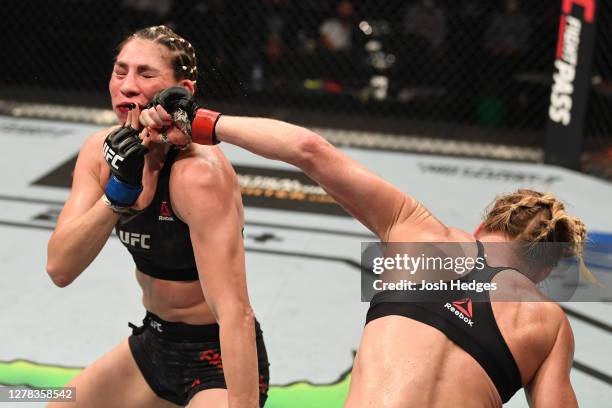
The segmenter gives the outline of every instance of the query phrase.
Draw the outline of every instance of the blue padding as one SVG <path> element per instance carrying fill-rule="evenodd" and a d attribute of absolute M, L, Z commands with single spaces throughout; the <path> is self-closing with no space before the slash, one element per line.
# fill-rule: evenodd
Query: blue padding
<path fill-rule="evenodd" d="M 608 243 L 612 244 L 612 233 L 596 232 L 589 232 L 588 235 L 587 239 L 588 239 L 595 243 Z"/>
<path fill-rule="evenodd" d="M 105 193 L 109 200 L 114 204 L 129 206 L 133 205 L 136 201 L 143 189 L 143 186 L 134 186 L 126 183 L 120 180 L 113 175 L 112 174 L 110 179 L 106 186 Z"/>

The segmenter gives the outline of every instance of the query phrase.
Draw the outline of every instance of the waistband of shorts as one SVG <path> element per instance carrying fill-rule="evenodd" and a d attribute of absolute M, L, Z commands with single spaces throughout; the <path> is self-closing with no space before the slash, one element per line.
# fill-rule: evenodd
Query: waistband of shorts
<path fill-rule="evenodd" d="M 170 340 L 179 341 L 219 341 L 219 326 L 217 323 L 201 325 L 194 325 L 181 322 L 172 322 L 166 321 L 151 312 L 147 311 L 145 318 L 143 320 L 143 327 L 159 337 Z M 255 320 L 256 334 L 261 335 L 261 329 L 258 321 Z"/>

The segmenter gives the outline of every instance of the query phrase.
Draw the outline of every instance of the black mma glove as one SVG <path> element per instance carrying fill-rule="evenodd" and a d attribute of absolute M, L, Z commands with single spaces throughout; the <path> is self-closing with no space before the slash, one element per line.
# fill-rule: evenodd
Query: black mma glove
<path fill-rule="evenodd" d="M 149 152 L 148 148 L 142 145 L 139 136 L 139 131 L 129 126 L 125 126 L 117 129 L 112 132 L 106 137 L 103 147 L 104 157 L 111 170 L 111 176 L 105 190 L 106 204 L 116 212 L 126 212 L 136 201 L 142 190 L 142 177 L 144 165 L 144 156 Z"/>
<path fill-rule="evenodd" d="M 193 95 L 186 89 L 182 87 L 172 87 L 161 91 L 156 94 L 146 107 L 149 108 L 160 105 L 170 114 L 175 125 L 178 128 L 190 138 L 192 142 L 205 145 L 212 145 L 220 143 L 215 134 L 215 126 L 221 114 L 217 112 L 201 108 L 197 104 L 193 99 Z"/>

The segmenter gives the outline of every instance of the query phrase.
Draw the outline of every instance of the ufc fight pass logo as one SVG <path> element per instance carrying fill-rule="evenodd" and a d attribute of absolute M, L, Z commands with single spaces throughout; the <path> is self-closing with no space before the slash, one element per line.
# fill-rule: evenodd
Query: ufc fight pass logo
<path fill-rule="evenodd" d="M 119 168 L 117 163 L 120 162 L 124 161 L 124 157 L 123 157 L 118 154 L 112 149 L 110 147 L 107 143 L 104 143 L 103 150 L 105 160 L 111 165 L 111 167 L 118 170 Z"/>
<path fill-rule="evenodd" d="M 553 78 L 554 82 L 550 99 L 549 116 L 551 120 L 566 126 L 571 124 L 576 74 L 579 56 L 583 24 L 593 24 L 595 12 L 595 0 L 563 0 L 562 10 L 555 64 L 555 72 Z M 574 5 L 583 8 L 583 20 L 572 15 Z"/>

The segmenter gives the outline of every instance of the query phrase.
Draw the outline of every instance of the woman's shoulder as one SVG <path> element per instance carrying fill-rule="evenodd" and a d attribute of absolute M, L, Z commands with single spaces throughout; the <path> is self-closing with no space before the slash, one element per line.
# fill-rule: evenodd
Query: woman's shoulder
<path fill-rule="evenodd" d="M 237 186 L 236 175 L 229 161 L 218 147 L 194 145 L 192 148 L 180 153 L 172 165 L 172 169 L 170 177 L 170 187 L 173 192 L 180 190 L 189 190 L 193 193 L 200 192 L 204 192 L 214 190 L 219 192 L 224 190 L 231 191 Z"/>
<path fill-rule="evenodd" d="M 86 138 L 81 149 L 81 151 L 87 150 L 91 150 L 99 148 L 100 149 L 102 148 L 103 142 L 108 134 L 119 127 L 118 125 L 107 128 L 101 129 L 92 133 Z M 102 150 L 98 150 L 99 153 Z M 99 155 L 102 157 L 102 154 Z"/>
<path fill-rule="evenodd" d="M 471 234 L 461 229 L 452 227 L 447 227 L 429 213 L 427 217 L 423 217 L 417 222 L 407 222 L 395 229 L 389 240 L 391 242 L 419 242 L 442 243 L 458 243 L 456 244 L 476 242 Z"/>
<path fill-rule="evenodd" d="M 209 179 L 218 181 L 229 176 L 235 176 L 234 171 L 230 163 L 223 153 L 218 147 L 212 146 L 207 146 L 195 145 L 187 151 L 179 153 L 172 167 L 173 177 L 179 177 L 185 181 L 195 178 L 196 180 Z"/>
<path fill-rule="evenodd" d="M 232 166 L 222 153 L 217 147 L 205 146 L 194 146 L 178 155 L 172 166 L 169 185 L 173 208 L 177 211 L 178 216 L 189 224 L 188 219 L 180 216 L 195 213 L 217 214 L 225 211 L 228 207 L 239 195 L 239 185 Z"/>
<path fill-rule="evenodd" d="M 103 144 L 104 140 L 108 134 L 118 127 L 116 126 L 113 127 L 101 129 L 93 133 L 86 138 L 80 150 L 79 155 L 78 162 L 91 165 L 100 165 L 104 163 L 104 159 Z"/>

